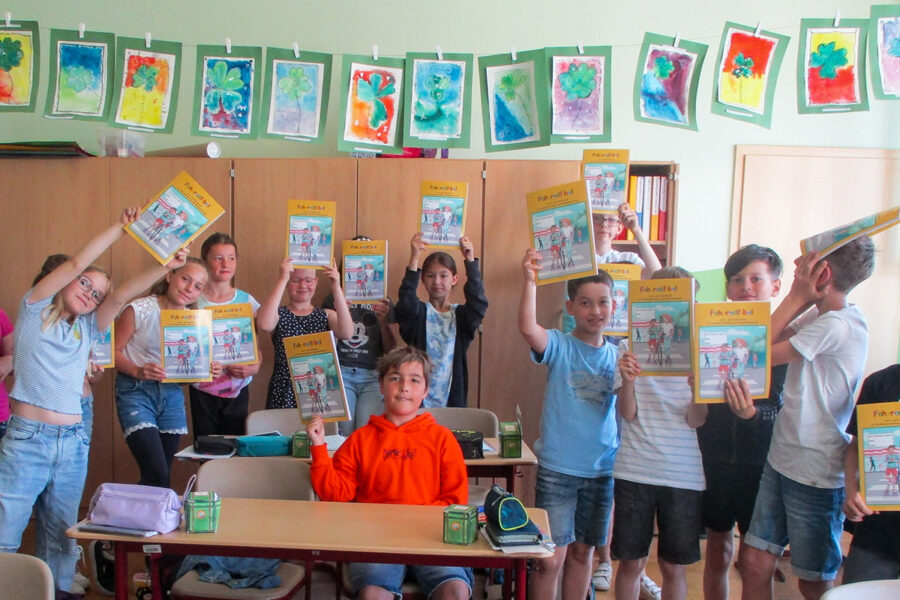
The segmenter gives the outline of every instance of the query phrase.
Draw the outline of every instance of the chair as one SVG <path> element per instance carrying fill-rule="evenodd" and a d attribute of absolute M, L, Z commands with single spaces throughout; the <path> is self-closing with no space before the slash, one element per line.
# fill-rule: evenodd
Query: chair
<path fill-rule="evenodd" d="M 55 590 L 53 577 L 49 567 L 44 561 L 31 555 L 14 553 L 0 553 L 0 581 L 10 597 L 14 597 L 20 600 L 55 600 Z"/>
<path fill-rule="evenodd" d="M 900 597 L 900 580 L 895 579 L 891 580 L 880 580 L 859 582 L 839 586 L 832 589 L 822 595 L 821 600 L 868 600 L 880 598 L 896 598 Z"/>
<path fill-rule="evenodd" d="M 290 436 L 294 431 L 305 430 L 305 425 L 301 423 L 299 408 L 285 408 L 283 409 L 270 409 L 255 411 L 248 414 L 246 421 L 246 434 L 250 435 L 268 432 L 275 430 L 279 431 L 282 435 Z M 337 423 L 332 422 L 326 422 L 325 427 L 325 435 L 334 435 L 338 433 Z"/>
<path fill-rule="evenodd" d="M 256 498 L 296 500 L 314 500 L 308 464 L 297 460 L 286 460 L 281 457 L 232 457 L 227 459 L 209 461 L 201 465 L 198 471 L 195 489 L 199 491 L 214 491 L 222 497 Z M 302 566 L 283 561 L 276 572 L 282 581 L 281 586 L 265 590 L 256 588 L 232 589 L 223 584 L 201 582 L 196 571 L 190 571 L 177 580 L 172 588 L 172 597 L 181 600 L 219 599 L 236 600 L 286 600 L 293 597 L 302 586 L 306 584 L 306 600 L 310 599 L 311 591 L 307 575 L 310 571 L 309 565 Z"/>

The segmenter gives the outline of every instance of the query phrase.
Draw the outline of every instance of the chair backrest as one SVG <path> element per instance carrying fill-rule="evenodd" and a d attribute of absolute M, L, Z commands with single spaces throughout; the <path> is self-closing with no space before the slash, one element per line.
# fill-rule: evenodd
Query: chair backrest
<path fill-rule="evenodd" d="M 832 589 L 822 595 L 821 600 L 869 600 L 879 598 L 896 598 L 900 597 L 900 580 L 896 579 L 890 580 L 878 580 L 853 583 L 839 586 Z"/>
<path fill-rule="evenodd" d="M 497 437 L 499 433 L 499 421 L 496 415 L 490 410 L 477 408 L 445 407 L 420 408 L 419 413 L 426 412 L 431 413 L 437 423 L 451 429 L 465 429 L 479 431 L 486 437 Z"/>
<path fill-rule="evenodd" d="M 276 430 L 285 435 L 290 436 L 294 431 L 305 430 L 305 426 L 301 423 L 299 410 L 295 408 L 285 408 L 281 409 L 269 409 L 250 412 L 246 420 L 246 433 L 250 435 L 268 432 Z M 326 424 L 325 435 L 331 435 L 338 434 L 337 425 L 330 422 Z"/>
<path fill-rule="evenodd" d="M 199 491 L 215 491 L 220 497 L 254 498 L 296 500 L 314 500 L 314 494 L 310 480 L 309 466 L 306 462 L 288 457 L 231 457 L 211 460 L 202 464 L 198 471 L 195 489 Z"/>
<path fill-rule="evenodd" d="M 0 581 L 7 597 L 14 597 L 20 600 L 54 600 L 55 594 L 53 576 L 47 564 L 39 558 L 27 554 L 7 553 L 0 553 Z"/>

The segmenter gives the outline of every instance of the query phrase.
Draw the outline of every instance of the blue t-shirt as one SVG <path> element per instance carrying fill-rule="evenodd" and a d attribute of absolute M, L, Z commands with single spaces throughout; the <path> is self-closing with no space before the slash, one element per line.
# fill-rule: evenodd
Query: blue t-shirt
<path fill-rule="evenodd" d="M 617 346 L 608 342 L 597 348 L 552 328 L 548 333 L 548 344 L 542 355 L 532 352 L 532 358 L 535 362 L 548 365 L 548 381 L 544 399 L 539 438 L 535 444 L 535 452 L 541 465 L 559 473 L 588 478 L 611 475 L 618 445 L 615 408 L 616 398 L 613 385 L 617 356 Z"/>

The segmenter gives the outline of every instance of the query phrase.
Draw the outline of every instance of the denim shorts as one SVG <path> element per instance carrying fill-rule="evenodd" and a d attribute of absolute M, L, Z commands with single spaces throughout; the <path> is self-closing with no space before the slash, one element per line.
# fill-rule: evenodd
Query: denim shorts
<path fill-rule="evenodd" d="M 795 481 L 777 472 L 767 463 L 764 469 L 749 530 L 743 541 L 754 548 L 780 556 L 789 542 L 791 550 L 790 559 L 793 572 L 801 579 L 808 581 L 829 581 L 835 579 L 842 560 L 840 541 L 842 533 L 844 488 L 824 489 L 806 485 Z"/>
<path fill-rule="evenodd" d="M 407 569 L 415 578 L 422 592 L 426 598 L 430 598 L 434 591 L 442 584 L 448 581 L 457 580 L 463 581 L 472 592 L 474 582 L 472 569 L 461 567 L 449 567 L 425 565 L 414 565 L 367 563 L 350 563 L 348 566 L 351 586 L 355 594 L 364 587 L 370 585 L 378 586 L 391 592 L 398 600 L 402 597 L 401 590 Z"/>
<path fill-rule="evenodd" d="M 576 541 L 593 547 L 605 545 L 613 498 L 613 478 L 609 476 L 586 478 L 564 474 L 539 466 L 536 484 L 536 507 L 547 510 L 552 540 L 560 547 Z"/>
<path fill-rule="evenodd" d="M 140 429 L 147 428 L 157 428 L 161 433 L 180 434 L 187 434 L 187 427 L 184 395 L 181 384 L 173 383 L 164 383 L 153 380 L 138 380 L 119 372 L 116 377 L 115 388 L 116 406 L 119 421 L 125 437 Z"/>

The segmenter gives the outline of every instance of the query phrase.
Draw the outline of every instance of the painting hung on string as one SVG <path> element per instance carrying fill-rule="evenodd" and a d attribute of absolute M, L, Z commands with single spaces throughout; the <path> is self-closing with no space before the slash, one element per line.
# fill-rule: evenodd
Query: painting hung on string
<path fill-rule="evenodd" d="M 332 56 L 327 54 L 276 48 L 266 48 L 266 86 L 264 91 L 260 124 L 260 136 L 315 143 L 322 143 L 330 89 Z"/>
<path fill-rule="evenodd" d="M 873 38 L 869 45 L 870 53 L 871 77 L 875 98 L 883 100 L 900 99 L 900 5 L 877 5 L 871 7 L 869 30 Z"/>
<path fill-rule="evenodd" d="M 402 146 L 401 125 L 404 59 L 382 57 L 377 60 L 364 56 L 345 55 L 343 60 L 341 92 L 341 112 L 343 116 L 338 139 L 338 149 L 346 152 L 363 151 L 400 154 Z"/>
<path fill-rule="evenodd" d="M 230 50 L 223 46 L 198 45 L 197 50 L 197 70 L 193 117 L 192 134 L 252 139 L 256 136 L 257 110 L 259 102 L 259 87 L 258 76 L 262 53 L 261 47 L 231 47 Z"/>
<path fill-rule="evenodd" d="M 31 112 L 35 108 L 40 61 L 40 45 L 38 23 L 34 21 L 12 21 L 0 24 L 0 112 Z"/>
<path fill-rule="evenodd" d="M 673 38 L 647 32 L 644 37 L 636 74 L 634 89 L 634 116 L 635 120 L 694 130 L 698 129 L 696 117 L 696 99 L 699 76 L 707 49 L 705 44 L 683 40 L 674 40 L 677 45 L 673 45 Z"/>
<path fill-rule="evenodd" d="M 433 53 L 406 53 L 407 76 L 404 91 L 404 105 L 408 108 L 405 120 L 403 145 L 409 147 L 434 148 L 469 148 L 473 56 L 469 54 L 443 54 L 439 57 Z"/>
<path fill-rule="evenodd" d="M 113 110 L 109 122 L 111 126 L 167 133 L 172 132 L 177 104 L 181 65 L 181 43 L 154 40 L 148 45 L 144 39 L 119 37 L 116 44 L 115 96 L 112 101 Z"/>
<path fill-rule="evenodd" d="M 713 113 L 769 128 L 771 124 L 775 86 L 785 51 L 789 41 L 787 36 L 767 31 L 759 31 L 750 27 L 726 21 L 720 45 L 712 104 Z"/>
<path fill-rule="evenodd" d="M 865 53 L 868 25 L 868 19 L 842 19 L 836 28 L 832 19 L 802 19 L 798 57 L 798 112 L 806 114 L 857 111 L 868 110 L 865 74 Z"/>
<path fill-rule="evenodd" d="M 551 71 L 551 143 L 564 143 L 611 142 L 611 93 L 608 75 L 611 71 L 611 47 L 606 46 L 580 48 L 545 48 Z"/>
<path fill-rule="evenodd" d="M 104 120 L 108 117 L 109 99 L 108 88 L 114 62 L 115 35 L 111 33 L 85 32 L 81 35 L 75 30 L 52 29 L 50 45 L 50 82 L 44 116 L 91 120 Z"/>
<path fill-rule="evenodd" d="M 512 54 L 505 54 L 479 57 L 479 68 L 481 72 L 483 118 L 485 134 L 485 151 L 490 152 L 550 145 L 550 126 L 545 53 L 542 49 L 518 53 L 514 59 Z"/>

